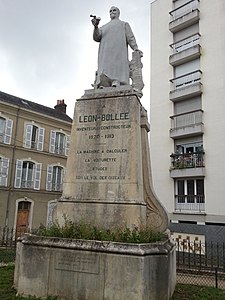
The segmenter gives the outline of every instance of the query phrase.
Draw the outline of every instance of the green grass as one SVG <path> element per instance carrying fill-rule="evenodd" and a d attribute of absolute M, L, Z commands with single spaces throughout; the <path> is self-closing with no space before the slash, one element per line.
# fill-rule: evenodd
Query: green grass
<path fill-rule="evenodd" d="M 225 291 L 211 287 L 206 287 L 191 285 L 177 284 L 175 292 L 171 300 L 224 300 L 225 298 Z"/>
<path fill-rule="evenodd" d="M 210 287 L 206 287 L 190 285 L 177 284 L 175 292 L 171 300 L 225 300 L 225 291 L 218 289 Z M 16 290 L 12 287 L 13 283 L 14 266 L 8 266 L 6 267 L 0 267 L 0 300 L 37 300 L 40 298 L 32 297 L 25 298 L 23 297 L 16 297 Z M 57 300 L 57 297 L 49 297 L 45 300 Z"/>
<path fill-rule="evenodd" d="M 16 253 L 16 249 L 14 248 L 3 249 L 3 248 L 1 249 L 0 247 L 0 263 L 8 263 L 13 262 L 15 261 Z"/>
<path fill-rule="evenodd" d="M 0 300 L 28 300 L 26 299 L 33 300 L 37 300 L 40 298 L 32 297 L 24 297 L 16 296 L 16 290 L 12 287 L 13 285 L 14 267 L 12 266 L 9 266 L 5 267 L 0 267 Z M 57 298 L 55 297 L 49 297 L 45 300 L 57 300 Z"/>

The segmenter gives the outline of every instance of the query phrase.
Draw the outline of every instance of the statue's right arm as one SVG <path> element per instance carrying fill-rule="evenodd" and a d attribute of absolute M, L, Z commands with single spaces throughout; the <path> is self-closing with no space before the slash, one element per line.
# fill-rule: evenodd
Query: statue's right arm
<path fill-rule="evenodd" d="M 101 35 L 102 37 L 101 32 L 101 30 L 97 27 L 94 28 L 93 37 L 94 41 L 99 42 L 101 41 Z"/>

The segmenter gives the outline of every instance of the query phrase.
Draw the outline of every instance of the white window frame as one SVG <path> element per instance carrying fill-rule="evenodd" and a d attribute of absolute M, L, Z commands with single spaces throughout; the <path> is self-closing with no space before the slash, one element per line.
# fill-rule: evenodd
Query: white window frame
<path fill-rule="evenodd" d="M 43 151 L 44 143 L 44 137 L 45 129 L 34 123 L 25 123 L 24 126 L 24 147 L 27 148 L 31 149 L 35 149 L 39 151 Z M 34 130 L 36 130 L 36 132 L 35 141 L 32 141 L 33 133 Z"/>
<path fill-rule="evenodd" d="M 16 164 L 15 178 L 14 185 L 15 188 L 24 188 L 29 189 L 40 190 L 41 180 L 42 163 L 40 163 L 33 161 L 29 159 L 22 159 L 24 160 L 17 159 Z M 23 169 L 24 163 L 33 164 L 34 168 L 33 166 L 32 176 L 31 180 L 29 180 L 31 184 L 28 184 L 28 165 L 26 166 L 27 170 L 25 176 L 26 177 L 25 186 L 23 186 L 22 179 Z"/>
<path fill-rule="evenodd" d="M 68 156 L 69 147 L 70 141 L 70 135 L 67 134 L 61 130 L 62 131 L 59 131 L 51 130 L 50 134 L 49 151 L 51 153 L 57 154 L 60 155 Z M 63 138 L 62 145 L 63 145 L 62 147 L 58 147 L 61 143 L 61 138 Z M 57 136 L 59 136 L 60 137 L 58 143 L 57 142 Z"/>
<path fill-rule="evenodd" d="M 0 114 L 1 121 L 2 119 L 4 123 L 5 121 L 4 127 L 2 133 L 2 137 L 0 138 L 0 142 L 7 144 L 11 144 L 12 132 L 13 124 L 13 120 L 1 115 Z"/>
<path fill-rule="evenodd" d="M 63 187 L 63 183 L 65 172 L 65 167 L 61 165 L 57 164 L 58 165 L 54 164 L 52 165 L 48 165 L 47 168 L 46 186 L 46 190 L 51 191 L 57 191 L 61 192 Z M 54 172 L 54 168 L 60 168 L 61 170 L 60 187 L 61 188 L 56 188 L 54 187 L 53 176 Z M 58 175 L 57 173 L 56 176 Z"/>
<path fill-rule="evenodd" d="M 4 157 L 0 157 L 0 186 L 4 186 L 7 187 L 8 178 L 9 168 L 9 158 Z"/>
<path fill-rule="evenodd" d="M 180 178 L 175 180 L 175 210 L 179 210 L 196 211 L 204 211 L 205 209 L 205 195 L 198 195 L 197 193 L 197 180 L 202 180 L 203 182 L 203 189 L 204 187 L 204 179 L 202 178 Z M 194 194 L 188 194 L 188 181 L 191 181 L 191 179 L 194 183 Z M 178 181 L 183 181 L 184 183 L 184 194 L 178 194 Z M 200 197 L 203 196 L 203 198 L 199 200 L 198 196 Z M 184 201 L 179 201 L 179 196 L 181 200 L 182 198 L 183 200 Z M 194 199 L 193 200 L 193 201 L 190 200 Z"/>

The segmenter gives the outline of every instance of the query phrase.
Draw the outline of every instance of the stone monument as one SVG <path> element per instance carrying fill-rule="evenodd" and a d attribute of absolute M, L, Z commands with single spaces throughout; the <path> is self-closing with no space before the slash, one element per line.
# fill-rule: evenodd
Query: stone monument
<path fill-rule="evenodd" d="M 67 164 L 62 197 L 58 200 L 54 215 L 56 220 L 63 225 L 66 218 L 74 222 L 82 221 L 106 228 L 150 228 L 156 231 L 164 232 L 168 226 L 167 214 L 155 195 L 152 185 L 148 135 L 150 128 L 147 117 L 147 113 L 140 101 L 143 88 L 141 54 L 129 24 L 119 20 L 119 8 L 111 7 L 110 12 L 111 21 L 99 28 L 100 18 L 93 17 L 92 22 L 94 26 L 94 40 L 100 43 L 99 47 L 98 68 L 93 88 L 85 91 L 84 95 L 76 101 L 71 136 L 71 141 Z M 168 239 L 154 244 L 131 244 L 95 241 L 71 240 L 38 237 L 27 234 L 18 244 L 15 277 L 15 284 L 19 294 L 31 294 L 41 297 L 49 295 L 55 295 L 67 300 L 120 300 L 124 299 L 135 300 L 168 300 L 172 294 L 175 286 L 175 245 Z M 131 62 L 128 61 L 128 53 L 127 44 L 134 50 Z M 31 267 L 37 273 L 31 272 Z"/>

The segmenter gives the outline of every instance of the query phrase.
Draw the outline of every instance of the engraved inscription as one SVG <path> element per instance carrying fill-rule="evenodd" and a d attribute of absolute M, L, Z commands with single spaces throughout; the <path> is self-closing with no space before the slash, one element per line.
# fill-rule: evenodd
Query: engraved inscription
<path fill-rule="evenodd" d="M 77 171 L 75 179 L 79 181 L 97 181 L 101 182 L 110 181 L 114 182 L 117 181 L 123 181 L 128 179 L 127 173 L 128 175 L 127 169 L 129 166 L 127 162 L 130 156 L 130 145 L 128 141 L 125 137 L 130 137 L 132 130 L 132 125 L 130 113 L 126 111 L 118 112 L 106 112 L 98 114 L 93 111 L 93 114 L 85 113 L 87 114 L 78 114 L 76 118 L 77 124 L 76 130 L 79 141 L 75 154 L 77 163 Z M 120 163 L 121 167 L 117 168 Z"/>
<path fill-rule="evenodd" d="M 88 273 L 93 274 L 98 274 L 99 272 L 99 255 L 90 253 L 89 254 L 72 252 L 74 253 L 60 254 L 62 255 L 58 254 L 56 255 L 55 268 L 57 270 L 62 270 L 74 272 Z"/>

